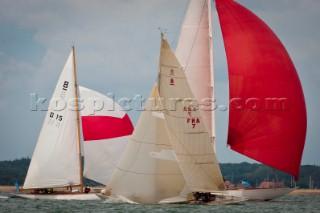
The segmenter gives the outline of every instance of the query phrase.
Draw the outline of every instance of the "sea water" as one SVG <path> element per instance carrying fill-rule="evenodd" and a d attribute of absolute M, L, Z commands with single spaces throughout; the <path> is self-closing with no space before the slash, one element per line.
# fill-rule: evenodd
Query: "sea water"
<path fill-rule="evenodd" d="M 184 204 L 182 205 L 148 205 L 138 204 L 120 203 L 117 201 L 114 203 L 99 201 L 72 201 L 50 200 L 34 200 L 18 198 L 14 198 L 8 193 L 0 193 L 0 212 L 6 213 L 15 212 L 21 212 L 25 213 L 34 212 L 149 212 L 216 212 L 250 212 L 254 213 L 263 212 L 275 212 L 302 213 L 320 212 L 320 196 L 284 196 L 275 200 L 266 202 L 255 202 L 257 201 L 246 202 L 240 205 L 229 205 L 213 206 Z"/>

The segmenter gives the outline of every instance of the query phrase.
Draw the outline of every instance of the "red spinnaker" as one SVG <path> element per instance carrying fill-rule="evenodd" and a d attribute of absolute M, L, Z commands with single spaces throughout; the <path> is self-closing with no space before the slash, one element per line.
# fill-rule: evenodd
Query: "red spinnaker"
<path fill-rule="evenodd" d="M 216 5 L 220 21 L 224 41 L 228 64 L 230 96 L 230 104 L 228 138 L 228 144 L 234 150 L 271 167 L 281 170 L 294 176 L 296 180 L 298 179 L 301 160 L 305 142 L 307 123 L 305 101 L 300 81 L 293 63 L 285 48 L 278 38 L 266 24 L 249 10 L 232 0 L 216 0 Z"/>
<path fill-rule="evenodd" d="M 124 114 L 126 115 L 122 118 L 113 117 L 109 116 L 82 116 L 82 125 L 84 141 L 98 140 L 115 138 L 133 134 L 132 133 L 134 128 L 132 124 L 128 115 L 129 114 Z"/>

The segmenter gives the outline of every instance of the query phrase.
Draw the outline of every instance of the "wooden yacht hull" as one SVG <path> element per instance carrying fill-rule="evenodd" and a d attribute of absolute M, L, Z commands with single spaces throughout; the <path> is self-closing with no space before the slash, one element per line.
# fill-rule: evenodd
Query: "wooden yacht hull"
<path fill-rule="evenodd" d="M 19 194 L 15 194 L 13 195 L 20 198 L 31 199 L 38 199 L 55 200 L 100 200 L 100 199 L 97 195 L 93 193 L 85 194 L 25 194 L 21 193 Z"/>
<path fill-rule="evenodd" d="M 288 188 L 285 187 L 281 188 L 262 188 L 242 189 L 237 189 L 227 190 L 227 193 L 231 196 L 241 197 L 245 197 L 251 200 L 266 201 L 278 198 L 287 194 L 293 191 L 296 188 Z"/>

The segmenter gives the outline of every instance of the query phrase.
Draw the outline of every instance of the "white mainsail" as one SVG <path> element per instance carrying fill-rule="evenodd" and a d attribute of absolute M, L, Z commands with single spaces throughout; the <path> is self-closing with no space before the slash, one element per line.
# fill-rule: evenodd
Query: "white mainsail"
<path fill-rule="evenodd" d="M 178 195 L 185 185 L 185 182 L 178 165 L 170 142 L 161 108 L 158 108 L 161 106 L 157 86 L 155 86 L 150 94 L 149 99 L 136 126 L 132 136 L 125 150 L 115 171 L 111 177 L 106 190 L 110 190 L 112 195 L 121 195 L 133 201 L 141 203 L 157 203 L 163 199 Z"/>
<path fill-rule="evenodd" d="M 175 56 L 166 40 L 162 37 L 161 47 L 159 76 L 158 80 L 159 96 L 164 99 L 164 115 L 172 146 L 178 159 L 178 163 L 188 186 L 191 191 L 198 191 L 207 192 L 220 191 L 224 189 L 224 184 L 219 165 L 214 150 L 212 146 L 210 137 L 207 131 L 200 113 L 199 106 L 192 92 L 183 69 Z"/>
<path fill-rule="evenodd" d="M 74 70 L 74 56 L 72 51 L 69 56 L 58 81 L 47 112 L 29 168 L 24 185 L 23 189 L 49 188 L 81 185 L 80 168 L 80 161 L 79 156 L 77 111 L 75 107 L 76 93 Z"/>
<path fill-rule="evenodd" d="M 199 102 L 201 108 L 200 113 L 204 121 L 205 126 L 207 129 L 210 136 L 213 137 L 213 144 L 216 135 L 215 130 L 215 114 L 213 109 L 214 105 L 214 95 L 213 62 L 212 33 L 211 18 L 211 0 L 190 0 L 187 12 L 184 19 L 175 53 L 175 55 L 185 71 L 189 84 L 195 97 Z"/>
<path fill-rule="evenodd" d="M 126 112 L 112 99 L 102 94 L 84 87 L 79 87 L 82 104 L 81 114 L 82 120 L 82 127 L 84 139 L 84 170 L 83 172 L 84 176 L 95 181 L 106 185 L 122 154 L 126 146 L 130 136 L 133 130 L 133 126 Z"/>

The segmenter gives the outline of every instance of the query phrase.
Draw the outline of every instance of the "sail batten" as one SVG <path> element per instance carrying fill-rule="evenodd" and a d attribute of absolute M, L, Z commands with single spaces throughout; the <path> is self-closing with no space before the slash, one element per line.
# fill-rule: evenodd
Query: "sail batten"
<path fill-rule="evenodd" d="M 230 96 L 229 126 L 228 135 L 228 145 L 234 150 L 260 162 L 293 175 L 298 178 L 302 154 L 304 146 L 306 134 L 306 110 L 303 92 L 299 78 L 293 63 L 283 44 L 267 25 L 259 18 L 250 11 L 239 4 L 232 0 L 216 0 L 216 5 L 218 13 L 224 41 L 228 64 Z"/>

